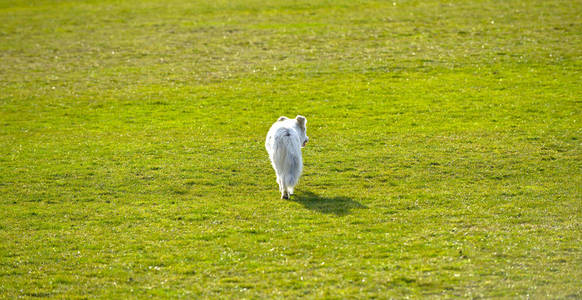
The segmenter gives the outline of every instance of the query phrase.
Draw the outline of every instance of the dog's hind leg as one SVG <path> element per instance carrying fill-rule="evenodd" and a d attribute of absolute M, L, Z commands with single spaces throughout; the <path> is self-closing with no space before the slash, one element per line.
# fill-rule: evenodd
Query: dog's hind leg
<path fill-rule="evenodd" d="M 285 183 L 285 181 L 282 177 L 281 182 L 280 189 L 282 194 L 281 199 L 289 199 L 290 197 L 290 195 L 288 191 L 288 188 Z"/>
<path fill-rule="evenodd" d="M 281 199 L 289 199 L 286 187 L 285 187 L 283 178 L 281 176 L 277 176 L 277 182 L 279 186 L 279 190 L 281 194 Z"/>
<path fill-rule="evenodd" d="M 284 184 L 281 192 L 282 194 L 281 199 L 289 199 L 290 197 L 290 195 L 288 191 L 287 187 L 285 187 Z"/>

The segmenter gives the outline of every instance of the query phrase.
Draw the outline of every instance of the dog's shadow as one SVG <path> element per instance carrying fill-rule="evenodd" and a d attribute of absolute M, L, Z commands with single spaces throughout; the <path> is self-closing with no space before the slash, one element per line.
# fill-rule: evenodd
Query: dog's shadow
<path fill-rule="evenodd" d="M 367 209 L 368 207 L 350 198 L 342 196 L 334 197 L 329 197 L 318 195 L 310 191 L 303 191 L 292 196 L 290 200 L 298 203 L 310 210 L 326 214 L 334 214 L 337 216 L 342 216 L 350 214 L 352 209 Z"/>

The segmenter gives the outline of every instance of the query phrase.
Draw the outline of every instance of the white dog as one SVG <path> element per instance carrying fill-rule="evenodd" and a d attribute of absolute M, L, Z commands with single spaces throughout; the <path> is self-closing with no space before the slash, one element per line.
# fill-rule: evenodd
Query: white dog
<path fill-rule="evenodd" d="M 293 189 L 297 184 L 303 168 L 301 148 L 305 146 L 309 139 L 306 135 L 306 118 L 299 115 L 294 119 L 290 119 L 284 116 L 280 117 L 272 126 L 268 132 L 266 139 L 265 146 L 276 174 L 282 199 L 288 199 L 293 193 Z"/>

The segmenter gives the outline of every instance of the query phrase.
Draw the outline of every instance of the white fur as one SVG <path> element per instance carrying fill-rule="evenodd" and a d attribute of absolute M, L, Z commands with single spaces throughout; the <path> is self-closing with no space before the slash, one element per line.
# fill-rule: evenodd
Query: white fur
<path fill-rule="evenodd" d="M 306 135 L 306 124 L 307 120 L 302 116 L 298 115 L 295 119 L 289 119 L 285 117 L 280 117 L 272 126 L 268 132 L 266 139 L 265 146 L 276 174 L 282 199 L 288 199 L 293 193 L 293 189 L 297 184 L 302 171 L 303 166 L 301 148 L 304 147 L 309 139 Z"/>

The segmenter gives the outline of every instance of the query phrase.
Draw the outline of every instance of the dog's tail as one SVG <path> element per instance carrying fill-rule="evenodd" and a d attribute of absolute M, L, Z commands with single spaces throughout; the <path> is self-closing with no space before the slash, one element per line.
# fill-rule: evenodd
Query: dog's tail
<path fill-rule="evenodd" d="M 292 134 L 288 128 L 280 128 L 275 135 L 274 147 L 273 151 L 274 155 L 274 162 L 279 173 L 279 176 L 283 182 L 284 186 L 288 187 L 289 192 L 293 193 L 293 187 L 298 183 L 302 170 L 301 144 L 298 136 Z"/>

